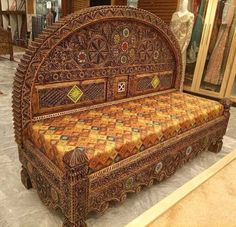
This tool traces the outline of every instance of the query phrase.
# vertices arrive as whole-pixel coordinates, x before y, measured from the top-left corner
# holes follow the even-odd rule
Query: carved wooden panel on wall
[[[28,0],[26,1],[27,5],[26,7],[27,9],[27,13],[30,14],[34,14],[34,0]]]
[[[178,4],[178,0],[167,0],[169,1],[163,0],[139,0],[138,3],[138,7],[149,11],[153,13],[157,16],[161,18],[162,20],[168,24],[170,23],[172,16],[172,14],[176,11]]]
[[[72,3],[72,12],[75,12],[82,9],[86,8],[90,6],[90,0],[73,0]]]

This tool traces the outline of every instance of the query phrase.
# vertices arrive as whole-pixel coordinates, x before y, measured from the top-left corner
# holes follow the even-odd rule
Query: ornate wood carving
[[[14,124],[16,140],[19,148],[19,158],[22,164],[21,179],[26,188],[35,188],[44,204],[55,209],[60,208],[65,216],[64,226],[85,226],[85,220],[88,214],[92,211],[102,212],[108,208],[110,200],[121,201],[125,200],[128,192],[139,192],[143,186],[150,186],[156,181],[160,181],[172,175],[178,168],[201,152],[208,149],[215,152],[219,151],[222,145],[222,139],[227,127],[230,105],[229,101],[222,101],[224,108],[224,115],[159,144],[120,161],[90,175],[87,156],[79,148],[66,153],[63,159],[64,168],[60,169],[46,157],[44,153],[34,146],[30,133],[30,125],[35,121],[58,116],[124,102],[154,95],[179,89],[181,81],[181,57],[177,42],[168,27],[162,21],[152,14],[143,10],[119,6],[103,6],[83,10],[67,17],[45,30],[39,38],[32,42],[22,59],[17,70],[14,82],[13,97]]]
[[[167,70],[174,67],[175,73],[175,88],[179,89],[180,84],[181,66],[181,57],[177,42],[174,36],[165,23],[152,14],[143,10],[119,6],[102,6],[82,10],[65,18],[44,30],[41,36],[29,45],[29,47],[22,59],[17,71],[14,83],[13,99],[14,119],[14,124],[17,143],[22,143],[23,130],[34,116],[31,101],[33,97],[33,89],[37,83],[43,83],[51,81],[56,78],[56,81],[72,81],[94,77],[113,77],[113,75],[130,74],[152,72]],[[139,44],[134,40],[132,42],[132,29],[130,36],[125,27],[122,32],[124,37],[122,48],[122,53],[116,53],[116,44],[112,45],[105,42],[107,38],[98,34],[96,30],[103,21],[107,21],[101,29],[102,34],[110,34],[111,24],[121,22],[121,27],[125,25],[126,20],[130,27],[133,21],[145,28],[139,31],[149,31],[151,36],[155,36],[156,32],[160,35],[155,39],[164,39],[164,50],[158,53],[158,41],[156,46],[147,39],[145,42],[141,43],[136,47],[140,52],[140,60],[146,59],[145,64],[136,65],[132,58],[133,54],[136,54],[131,42]],[[73,61],[67,62],[66,48],[74,48],[73,45],[78,45],[82,50],[73,53]],[[97,34],[86,44],[83,34],[88,29],[95,29],[95,31],[91,30],[91,33],[95,32]],[[155,59],[165,58],[166,64],[156,64]],[[111,35],[116,41],[118,36],[120,31],[115,30]],[[59,62],[64,70],[55,72],[55,67]],[[47,62],[51,60],[51,55],[56,57],[52,64],[48,65]],[[73,43],[67,42],[76,39],[78,33],[79,35],[78,42]],[[64,50],[63,54],[56,56],[56,52]],[[153,53],[154,59],[149,60],[148,56]],[[42,69],[51,69],[49,74]],[[72,69],[69,73],[65,71],[67,68]],[[118,54],[120,58],[110,56]],[[169,57],[174,58],[172,62],[168,60]],[[105,64],[109,69],[102,69]],[[108,96],[108,101],[113,99]],[[116,59],[120,59],[120,62],[116,62]],[[128,40],[131,46],[127,45]],[[141,32],[137,38],[142,35]],[[146,48],[150,43],[150,47]],[[82,69],[86,66],[86,70]],[[91,52],[87,53],[88,49]],[[62,45],[69,45],[67,47]],[[111,57],[113,62],[110,61]]]

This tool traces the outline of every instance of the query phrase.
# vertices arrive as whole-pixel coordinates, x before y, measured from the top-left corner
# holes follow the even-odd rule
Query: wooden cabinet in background
[[[127,0],[106,0],[102,1],[98,0],[62,0],[62,15],[63,17],[69,14],[80,10],[86,8],[93,6],[104,5],[127,5]]]
[[[9,26],[11,29],[12,38],[13,44],[20,46],[27,46],[28,37],[27,36],[27,27],[26,8],[26,4],[25,0],[0,0],[0,18],[1,16],[0,22],[0,26],[7,30]]]
[[[236,102],[236,32],[235,32],[232,46],[230,55],[232,56],[229,56],[233,59],[231,63],[230,61],[229,72],[230,74],[226,89],[226,93],[225,95],[226,97],[231,99],[235,104]]]
[[[138,8],[141,8],[151,12],[162,19],[162,20],[168,24],[170,24],[171,19],[173,14],[177,9],[178,4],[178,0],[167,0],[169,1],[163,0],[139,0],[138,3]]]
[[[198,1],[199,5],[196,11],[195,7],[195,23],[192,36],[187,53],[187,62],[184,86],[184,90],[187,91],[215,98],[222,98],[227,96],[227,91],[229,88],[229,80],[232,76],[232,68],[235,57],[235,52],[236,38],[235,34],[236,22],[236,0],[223,0],[219,1],[211,0]],[[198,2],[195,0],[192,0],[192,2]]]
[[[0,55],[4,55],[8,54],[10,55],[10,59],[11,61],[14,60],[13,53],[13,49],[11,33],[10,29],[6,30],[4,30],[1,26],[0,29]]]

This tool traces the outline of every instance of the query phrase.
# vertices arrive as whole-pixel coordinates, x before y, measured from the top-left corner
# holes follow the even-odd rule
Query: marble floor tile
[[[211,171],[214,172],[214,169],[206,173],[205,177],[212,176],[204,180],[207,180],[199,185],[198,184],[199,178],[192,182],[190,182],[194,185],[198,185],[199,186],[192,191],[189,191],[189,194],[182,198],[174,205],[167,210],[163,214],[156,218],[156,220],[148,226],[151,227],[155,227],[159,226],[164,227],[171,227],[169,226],[181,227],[186,226],[186,222],[190,227],[216,226],[235,227],[236,225],[235,219],[236,201],[236,183],[235,179],[236,175],[236,158],[232,162],[232,158],[236,156],[231,156],[231,162],[227,163],[222,169],[218,169],[217,173],[211,176]],[[204,178],[202,174],[202,179]],[[177,196],[172,194],[172,196]]]
[[[62,225],[62,214],[49,209],[43,205],[39,199],[35,189],[26,190],[21,183],[20,178],[20,170],[21,166],[18,160],[17,146],[14,141],[13,122],[12,123],[11,101],[12,83],[17,63],[0,58],[0,91],[4,93],[0,97],[0,142],[1,146],[0,151],[0,227],[54,227]],[[206,152],[201,154],[195,159],[177,171],[175,175],[162,183],[156,184],[150,188],[146,188],[138,194],[131,194],[123,204],[115,204],[102,216],[91,216],[87,221],[88,226],[95,227],[119,227],[123,226],[135,218],[146,210],[171,193],[198,174],[226,155],[236,147],[236,108],[232,108],[231,113],[232,113],[228,127],[227,134],[224,138],[224,145],[222,151],[217,154]]]

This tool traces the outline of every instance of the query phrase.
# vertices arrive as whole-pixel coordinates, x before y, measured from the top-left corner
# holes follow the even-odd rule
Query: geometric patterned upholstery
[[[63,169],[63,155],[67,152],[77,147],[88,156],[89,164],[89,169],[90,173],[97,171],[110,165],[144,150],[170,138],[218,117],[223,114],[223,106],[218,102],[197,97],[175,91],[170,93],[143,98],[101,108],[44,120],[33,123],[30,131],[34,144],[52,160],[59,168]]]

